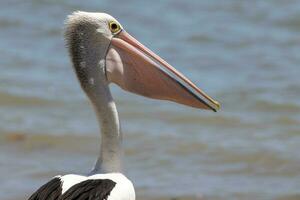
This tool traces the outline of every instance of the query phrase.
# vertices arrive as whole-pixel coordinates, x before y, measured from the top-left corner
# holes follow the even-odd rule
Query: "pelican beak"
[[[197,108],[206,109],[210,109],[217,112],[221,105],[206,94],[187,78],[164,60],[147,48],[126,32],[123,30],[111,39],[111,43],[106,56],[106,73],[108,81],[115,83],[125,90],[147,97],[151,98],[171,101]]]

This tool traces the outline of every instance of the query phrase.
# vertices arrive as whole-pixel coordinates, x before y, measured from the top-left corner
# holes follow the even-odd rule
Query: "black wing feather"
[[[62,192],[61,181],[60,177],[55,177],[47,183],[42,186],[33,194],[31,196],[28,200],[58,200],[61,195]]]
[[[116,184],[115,182],[109,179],[93,179],[91,180],[87,180],[79,183],[73,186],[63,194],[60,198],[60,200],[107,200],[108,197],[115,186]]]

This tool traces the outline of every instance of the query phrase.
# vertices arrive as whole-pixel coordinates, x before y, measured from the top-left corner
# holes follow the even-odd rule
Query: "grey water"
[[[300,1],[292,0],[253,1],[235,0],[218,1],[214,0],[170,0],[154,1],[88,0],[84,1],[66,0],[0,0],[0,190],[0,200],[26,199],[38,187],[57,174],[86,173],[92,168],[99,150],[100,136],[97,123],[92,108],[77,82],[64,44],[63,33],[64,20],[68,14],[76,10],[99,12],[106,12],[117,18],[129,33],[166,60],[192,80],[201,88],[222,104],[222,109],[216,113],[187,107],[169,102],[152,100],[126,93],[116,86],[112,86],[112,92],[120,114],[124,136],[125,160],[125,174],[133,181],[138,195],[177,197],[193,196],[208,199],[300,199],[300,111]]]

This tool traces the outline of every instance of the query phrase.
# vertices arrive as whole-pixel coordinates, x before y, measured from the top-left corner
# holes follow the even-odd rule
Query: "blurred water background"
[[[0,189],[0,200],[25,199],[40,185],[56,174],[85,173],[91,169],[98,154],[100,136],[97,123],[92,108],[80,88],[72,69],[64,44],[62,31],[64,20],[68,14],[76,10],[107,12],[114,16],[122,23],[126,30],[147,46],[189,77],[210,95],[222,103],[221,111],[216,113],[194,109],[168,102],[151,100],[121,91],[118,87],[112,86],[113,94],[121,117],[124,135],[126,175],[132,180],[135,185],[138,197],[150,196],[181,197],[198,197],[203,196],[207,199],[274,199],[279,200],[300,199],[300,128],[299,124],[300,120],[300,1],[294,0],[253,1],[235,0],[186,0],[141,1],[93,0],[80,1],[68,0],[0,0]]]

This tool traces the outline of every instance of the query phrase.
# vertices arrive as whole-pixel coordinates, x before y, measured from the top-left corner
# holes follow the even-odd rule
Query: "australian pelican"
[[[92,171],[87,175],[80,175],[72,174],[54,177],[47,183],[38,189],[28,200],[52,200],[56,199],[63,200],[135,200],[135,192],[132,182],[122,174],[122,167],[121,158],[123,153],[122,146],[122,136],[120,128],[119,118],[115,103],[110,92],[109,84],[114,83],[118,85],[123,89],[146,97],[163,100],[168,100],[196,108],[209,109],[216,111],[219,107],[219,103],[215,101],[207,95],[183,75],[161,58],[143,45],[127,33],[116,19],[109,15],[104,13],[93,13],[77,11],[70,15],[66,21],[65,38],[73,66],[82,88],[92,103],[96,112],[101,129],[101,145],[99,157]]]

